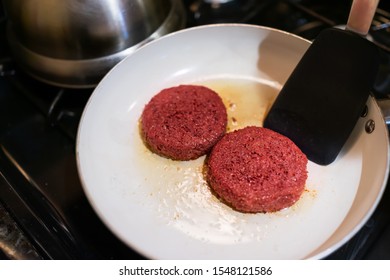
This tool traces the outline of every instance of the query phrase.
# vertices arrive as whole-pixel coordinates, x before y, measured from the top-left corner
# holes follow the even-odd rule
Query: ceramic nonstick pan
[[[167,35],[144,46],[121,62],[108,73],[93,92],[82,116],[77,137],[77,153],[78,169],[84,190],[94,210],[109,229],[128,246],[150,259],[322,259],[347,242],[366,222],[375,209],[384,191],[389,171],[388,161],[389,147],[387,129],[374,97],[367,101],[367,113],[359,119],[354,130],[337,159],[327,167],[308,162],[308,178],[304,193],[299,201],[291,207],[275,213],[246,214],[235,211],[218,200],[209,189],[202,172],[205,156],[196,160],[179,162],[160,157],[150,152],[144,145],[139,134],[139,118],[146,103],[157,93],[164,88],[181,84],[202,84],[216,90],[221,96],[227,108],[229,121],[228,128],[232,130],[249,125],[261,126],[265,115],[289,75],[310,44],[307,40],[282,31],[258,26],[239,24],[220,24],[191,28]]]

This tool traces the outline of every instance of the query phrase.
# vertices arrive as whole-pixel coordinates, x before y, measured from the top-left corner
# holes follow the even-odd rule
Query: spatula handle
[[[354,0],[352,4],[348,20],[346,29],[359,34],[363,36],[367,35],[377,7],[380,0]]]

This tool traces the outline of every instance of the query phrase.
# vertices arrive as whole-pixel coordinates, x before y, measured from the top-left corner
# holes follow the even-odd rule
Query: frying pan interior
[[[368,101],[368,115],[359,120],[348,142],[335,162],[325,167],[309,162],[308,171],[307,191],[295,206],[277,213],[249,215],[234,211],[214,197],[202,178],[203,159],[187,162],[176,162],[167,160],[150,153],[143,145],[139,135],[138,124],[139,117],[146,103],[161,89],[181,84],[203,84],[215,88],[222,96],[227,105],[234,104],[237,110],[245,113],[254,111],[248,118],[260,127],[262,116],[311,42],[278,30],[258,26],[235,24],[223,24],[198,27],[176,32],[147,44],[121,62],[109,72],[94,91],[85,109],[79,127],[76,150],[79,173],[85,193],[96,212],[109,229],[126,244],[151,259],[284,259],[323,258],[338,248],[352,237],[364,224],[375,209],[384,190],[388,174],[388,142],[387,129],[375,100],[371,97]],[[375,122],[375,128],[370,134],[365,131],[366,124]]]

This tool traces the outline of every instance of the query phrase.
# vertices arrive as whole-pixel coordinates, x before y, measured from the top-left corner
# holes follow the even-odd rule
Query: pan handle
[[[390,52],[384,49],[380,49],[380,65],[376,80],[374,85],[372,89],[372,94],[375,98],[377,103],[381,110],[386,123],[390,129]]]
[[[388,126],[390,126],[390,99],[379,99],[378,98],[377,103],[381,110],[386,124]]]

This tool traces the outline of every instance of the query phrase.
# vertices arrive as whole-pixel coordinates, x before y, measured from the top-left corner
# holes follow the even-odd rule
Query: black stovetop
[[[79,121],[85,105],[93,89],[72,89],[60,88],[42,83],[32,78],[19,69],[7,47],[5,32],[6,16],[0,6],[0,186],[0,258],[31,259],[143,259],[143,257],[126,246],[111,233],[94,213],[83,192],[78,176],[75,155],[75,140]],[[201,1],[183,1],[187,9],[188,26],[225,22],[243,22],[274,27],[294,33],[309,39],[314,39],[319,32],[326,27],[339,25],[346,22],[350,1],[327,1],[323,0],[301,1],[229,1],[225,4],[211,5]],[[364,227],[346,244],[327,259],[390,259],[390,189],[387,188],[381,202],[373,215]],[[390,40],[390,10],[386,3],[381,3],[371,30],[371,34],[375,42],[383,51],[381,71],[374,88],[374,93],[377,98],[389,97],[390,91],[390,60],[389,56]]]

